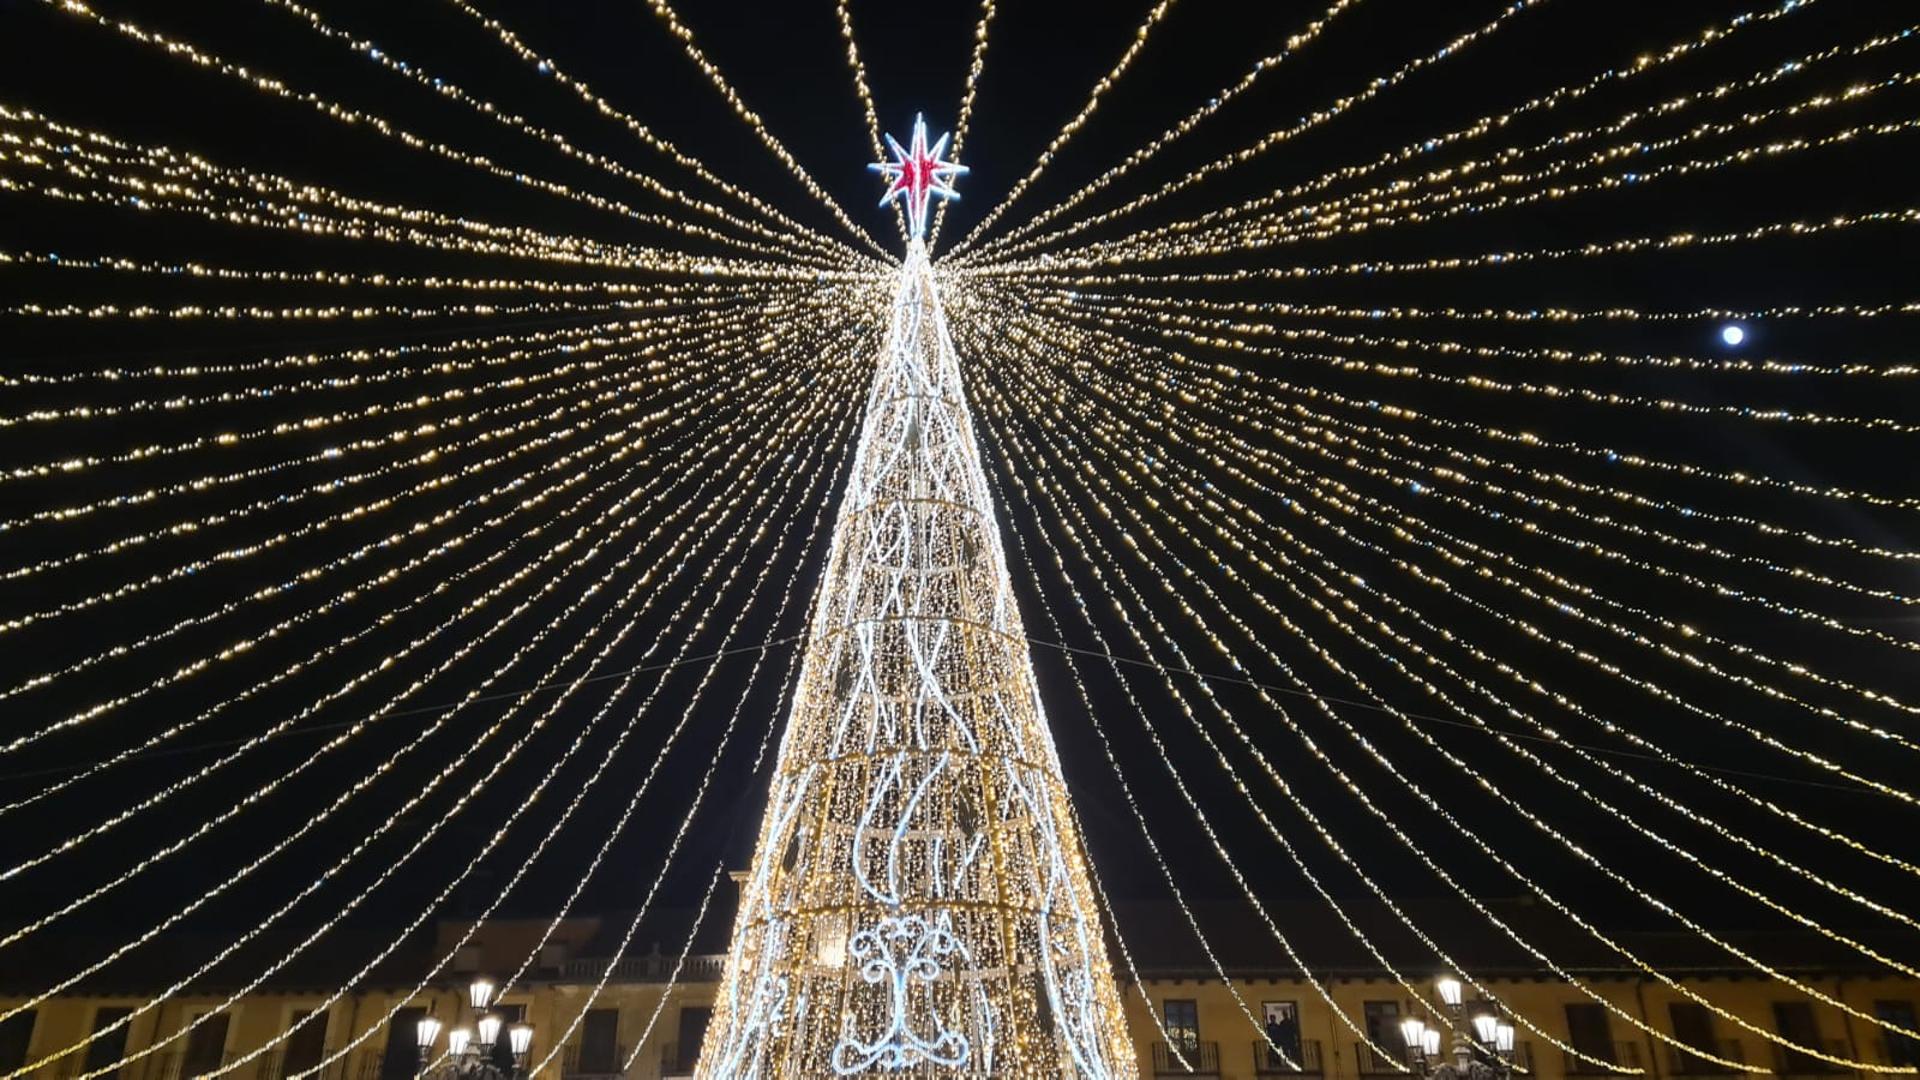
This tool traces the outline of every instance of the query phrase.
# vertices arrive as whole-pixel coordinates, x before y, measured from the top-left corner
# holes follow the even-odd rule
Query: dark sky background
[[[27,0],[0,0],[0,99],[85,127],[396,202],[609,239],[660,241],[633,223],[497,181],[235,84]],[[1469,272],[1327,279],[1230,294],[1375,305],[1686,309],[1915,300],[1911,226],[1885,225],[1754,245]],[[1694,35],[1742,11],[1740,3],[1554,0],[1447,63],[1249,166],[1130,220],[1140,224],[1193,214],[1360,162]],[[1913,137],[1897,136],[1624,192],[1243,257],[1231,266],[1470,254],[1899,208],[1912,203]],[[1262,370],[1461,418],[1796,480],[1920,496],[1910,438],[1567,404],[1547,406],[1269,360]],[[832,234],[833,224],[727,109],[639,0],[481,1],[532,45],[728,178]],[[686,3],[683,17],[744,98],[848,212],[894,249],[830,1]],[[956,239],[1004,196],[1127,44],[1145,4],[1002,0],[946,236]],[[447,105],[255,0],[161,4],[102,1],[99,7],[464,148],[651,208],[644,194]],[[1010,224],[1050,205],[1185,115],[1320,12],[1320,3],[1183,0],[1083,133],[1007,218]],[[1251,93],[1093,204],[1102,207],[1246,144],[1493,17],[1500,3],[1367,0]],[[1462,613],[1456,631],[1696,760],[1897,856],[1916,857],[1914,806],[1845,785]],[[264,266],[594,276],[369,243],[270,234],[0,195],[0,247]],[[486,320],[131,324],[122,320],[0,320],[0,367],[35,373],[445,339],[482,327],[562,325],[576,316]],[[329,21],[630,166],[697,186],[511,56],[449,3],[323,0]],[[1407,505],[1469,535],[1543,561],[1617,596],[1898,695],[1916,690],[1911,659],[1527,541],[1454,511]],[[417,712],[373,728],[343,760],[313,771],[137,885],[86,909],[73,927],[143,925],[225,876],[419,729]],[[1515,145],[1901,25],[1912,9],[1868,0],[1827,0],[1693,60],[1510,129],[1496,145]],[[855,2],[854,19],[884,128],[904,135],[916,111],[945,131],[959,106],[976,6]],[[384,518],[0,642],[4,684],[290,574],[378,533]],[[1781,925],[1463,730],[1441,727],[1438,737],[1530,800],[1595,854],[1719,926]],[[295,661],[372,616],[367,602],[111,720],[0,761],[0,790],[23,793]],[[280,772],[327,736],[324,730],[279,739],[221,784],[128,824],[84,854],[0,885],[7,923],[33,918]],[[1538,879],[1610,925],[1669,926],[1478,794],[1377,711],[1347,716]],[[0,852],[25,855],[160,785],[324,691],[345,661],[299,678],[181,741],[199,749],[145,759],[28,815],[31,827],[0,828]],[[1055,650],[1034,657],[1096,864],[1118,896],[1164,896]],[[1646,395],[1920,420],[1907,384],[1559,367],[1545,377]],[[505,706],[467,712],[425,755],[195,918],[204,927],[246,927],[405,799],[411,785]],[[1673,664],[1649,662],[1569,622],[1548,632],[1633,661],[1635,671],[1899,787],[1914,774],[1907,754]],[[715,694],[580,905],[590,911],[630,908],[646,891],[734,698]],[[1443,897],[1449,889],[1406,855],[1241,688],[1219,692],[1382,883],[1404,898]],[[1102,666],[1088,666],[1096,698],[1181,881],[1203,898],[1236,898]],[[1912,516],[1657,477],[1642,469],[1624,478],[1640,491],[1911,551]],[[15,301],[158,302],[237,297],[276,305],[366,296],[321,288],[254,287],[0,269],[0,295]],[[737,740],[662,896],[675,905],[695,900],[718,856],[744,866],[765,791]],[[1661,766],[1619,758],[1740,831],[1868,894],[1899,902],[1913,884],[1899,872],[1819,843]],[[272,605],[53,692],[0,703],[0,725],[19,732],[141,681],[298,608]],[[1421,325],[1422,333],[1638,353],[1714,354],[1711,320],[1545,326]],[[1912,318],[1756,323],[1748,353],[1823,362],[1912,360]],[[354,917],[375,926],[400,921],[484,839],[532,776],[514,771]],[[1478,895],[1519,893],[1301,701],[1296,716]],[[653,752],[642,739],[504,910],[546,913],[563,897]],[[1592,785],[1782,900],[1873,937],[1886,925],[1598,778]],[[1176,750],[1251,880],[1277,902],[1312,897],[1189,736]],[[0,462],[29,461],[185,437],[198,414],[65,430],[0,430]],[[1608,507],[1625,518],[1908,593],[1920,586],[1911,564],[1851,558]],[[27,611],[215,549],[207,536],[157,544],[89,572],[0,586],[0,612]],[[262,484],[5,539],[10,565],[276,489]],[[1920,46],[1904,44],[1644,129],[1661,132],[1916,67]],[[1675,565],[1911,638],[1906,610],[1703,560]],[[0,498],[10,514],[180,477],[165,463],[15,485]],[[1905,88],[1859,106],[1768,125],[1768,137],[1911,116],[1920,96]],[[1341,897],[1364,892],[1262,781],[1258,795]],[[315,923],[415,834],[405,826],[291,920]],[[412,699],[425,706],[455,700],[503,654],[485,649]],[[602,699],[585,693],[530,752],[544,761]],[[351,720],[411,677],[397,670],[321,720]],[[533,842],[524,824],[473,881],[499,882]],[[219,424],[258,424],[305,407],[272,401],[222,411]],[[1511,458],[1611,483],[1603,467],[1503,449]],[[1135,685],[1170,733],[1183,724],[1154,677]],[[746,641],[791,635],[798,618],[773,625],[770,607],[753,615]],[[1356,658],[1404,706],[1430,714],[1437,706]],[[1030,633],[1043,635],[1036,588],[1014,557]],[[6,391],[5,410],[80,400],[42,391]],[[1034,509],[1014,501],[1003,521],[1035,544]],[[785,708],[763,684],[746,709],[757,724]],[[1353,572],[1391,581],[1393,570],[1349,549]],[[661,702],[678,706],[698,669],[673,674]],[[986,428],[990,467],[1006,479],[1002,434]],[[1579,742],[1606,742],[1580,720],[1552,718]],[[1487,361],[1474,370],[1520,379],[1539,369]],[[1308,657],[1273,627],[1273,646],[1307,671]],[[1354,698],[1352,687],[1315,668],[1319,691]],[[1881,709],[1872,722],[1920,735],[1910,718]],[[524,688],[546,667],[530,662],[501,685]],[[194,459],[244,469],[248,450]],[[222,531],[218,544],[245,543],[251,526]],[[1637,556],[1675,560],[1671,549],[1641,544]],[[1068,644],[1093,640],[1069,618]],[[267,532],[305,519],[266,516]]]

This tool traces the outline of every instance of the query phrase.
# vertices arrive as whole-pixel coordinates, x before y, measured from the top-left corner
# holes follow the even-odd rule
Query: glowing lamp
[[[1421,1037],[1421,1048],[1424,1054],[1429,1057],[1437,1057],[1441,1040],[1441,1035],[1438,1029],[1430,1028],[1423,1031]]]
[[[509,1031],[509,1045],[512,1053],[517,1057],[524,1057],[529,1052],[533,1036],[533,1028],[527,1024],[515,1024]]]
[[[472,1040],[473,1034],[470,1029],[462,1027],[453,1029],[448,1032],[448,1051],[450,1055],[457,1058],[465,1053]]]
[[[485,1010],[491,1003],[495,987],[491,981],[484,979],[476,979],[469,987],[469,998],[472,1008],[477,1011]]]
[[[486,1016],[478,1021],[477,1026],[479,1047],[484,1051],[490,1049],[496,1042],[503,1022],[499,1016]]]
[[[416,1022],[416,1045],[424,1053],[430,1051],[436,1042],[442,1025],[440,1021],[430,1016],[425,1016]]]
[[[1727,347],[1737,347],[1745,341],[1747,333],[1741,325],[1729,323],[1723,326],[1719,332],[1720,339]]]
[[[1496,1050],[1501,1053],[1508,1054],[1513,1052],[1515,1045],[1515,1028],[1510,1024],[1502,1022],[1496,1025],[1494,1041]]]
[[[1463,996],[1463,986],[1459,979],[1451,975],[1443,975],[1436,979],[1436,989],[1444,1004],[1451,1008],[1457,1007],[1461,1004]]]
[[[1472,1024],[1479,1041],[1485,1045],[1493,1045],[1496,1037],[1496,1030],[1499,1025],[1499,1020],[1494,1014],[1484,1013],[1473,1017]]]
[[[1416,1049],[1420,1048],[1422,1044],[1422,1037],[1426,1026],[1422,1020],[1416,1017],[1408,1017],[1401,1022],[1400,1026],[1403,1037],[1408,1047]]]

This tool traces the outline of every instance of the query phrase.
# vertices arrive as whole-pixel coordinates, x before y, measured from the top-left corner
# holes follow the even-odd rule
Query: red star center
[[[954,178],[967,171],[966,167],[940,159],[948,141],[945,135],[929,149],[926,127],[923,118],[917,115],[909,148],[904,148],[890,135],[885,138],[896,160],[892,162],[871,164],[869,168],[879,172],[891,183],[881,201],[882,205],[898,196],[903,196],[907,206],[911,238],[924,238],[927,208],[932,194],[946,199],[959,198],[950,184]]]

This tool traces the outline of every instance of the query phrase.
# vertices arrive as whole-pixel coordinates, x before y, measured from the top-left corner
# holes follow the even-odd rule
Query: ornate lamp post
[[[495,988],[489,980],[479,979],[469,986],[468,999],[474,1020],[472,1028],[461,1026],[448,1031],[446,1057],[435,1063],[434,1052],[442,1026],[441,1021],[430,1015],[422,1018],[416,1023],[416,1040],[420,1058],[420,1078],[426,1080],[522,1080],[533,1037],[533,1026],[524,1023],[514,1025],[506,1032],[512,1060],[511,1067],[503,1068],[495,1061],[495,1050],[504,1021],[499,1015],[489,1012]]]
[[[1447,1025],[1454,1035],[1452,1046],[1453,1062],[1440,1060],[1441,1031],[1417,1017],[1409,1017],[1401,1022],[1401,1033],[1405,1041],[1408,1063],[1416,1075],[1433,1080],[1511,1080],[1515,1048],[1515,1028],[1493,1011],[1476,1012],[1469,1020],[1480,1047],[1492,1050],[1492,1062],[1475,1059],[1473,1043],[1461,1027],[1464,1011],[1462,982],[1451,975],[1444,975],[1436,980],[1435,988],[1447,1012]]]

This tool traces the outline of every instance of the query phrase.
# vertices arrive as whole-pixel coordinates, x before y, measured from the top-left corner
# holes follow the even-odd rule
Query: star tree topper
[[[897,196],[905,196],[913,240],[924,239],[929,197],[936,194],[945,199],[958,199],[958,194],[951,185],[956,177],[967,172],[967,167],[940,159],[946,148],[949,136],[944,134],[929,150],[924,116],[916,115],[910,148],[904,148],[890,135],[884,137],[897,161],[869,164],[870,169],[881,173],[891,184],[879,203],[883,206]]]

